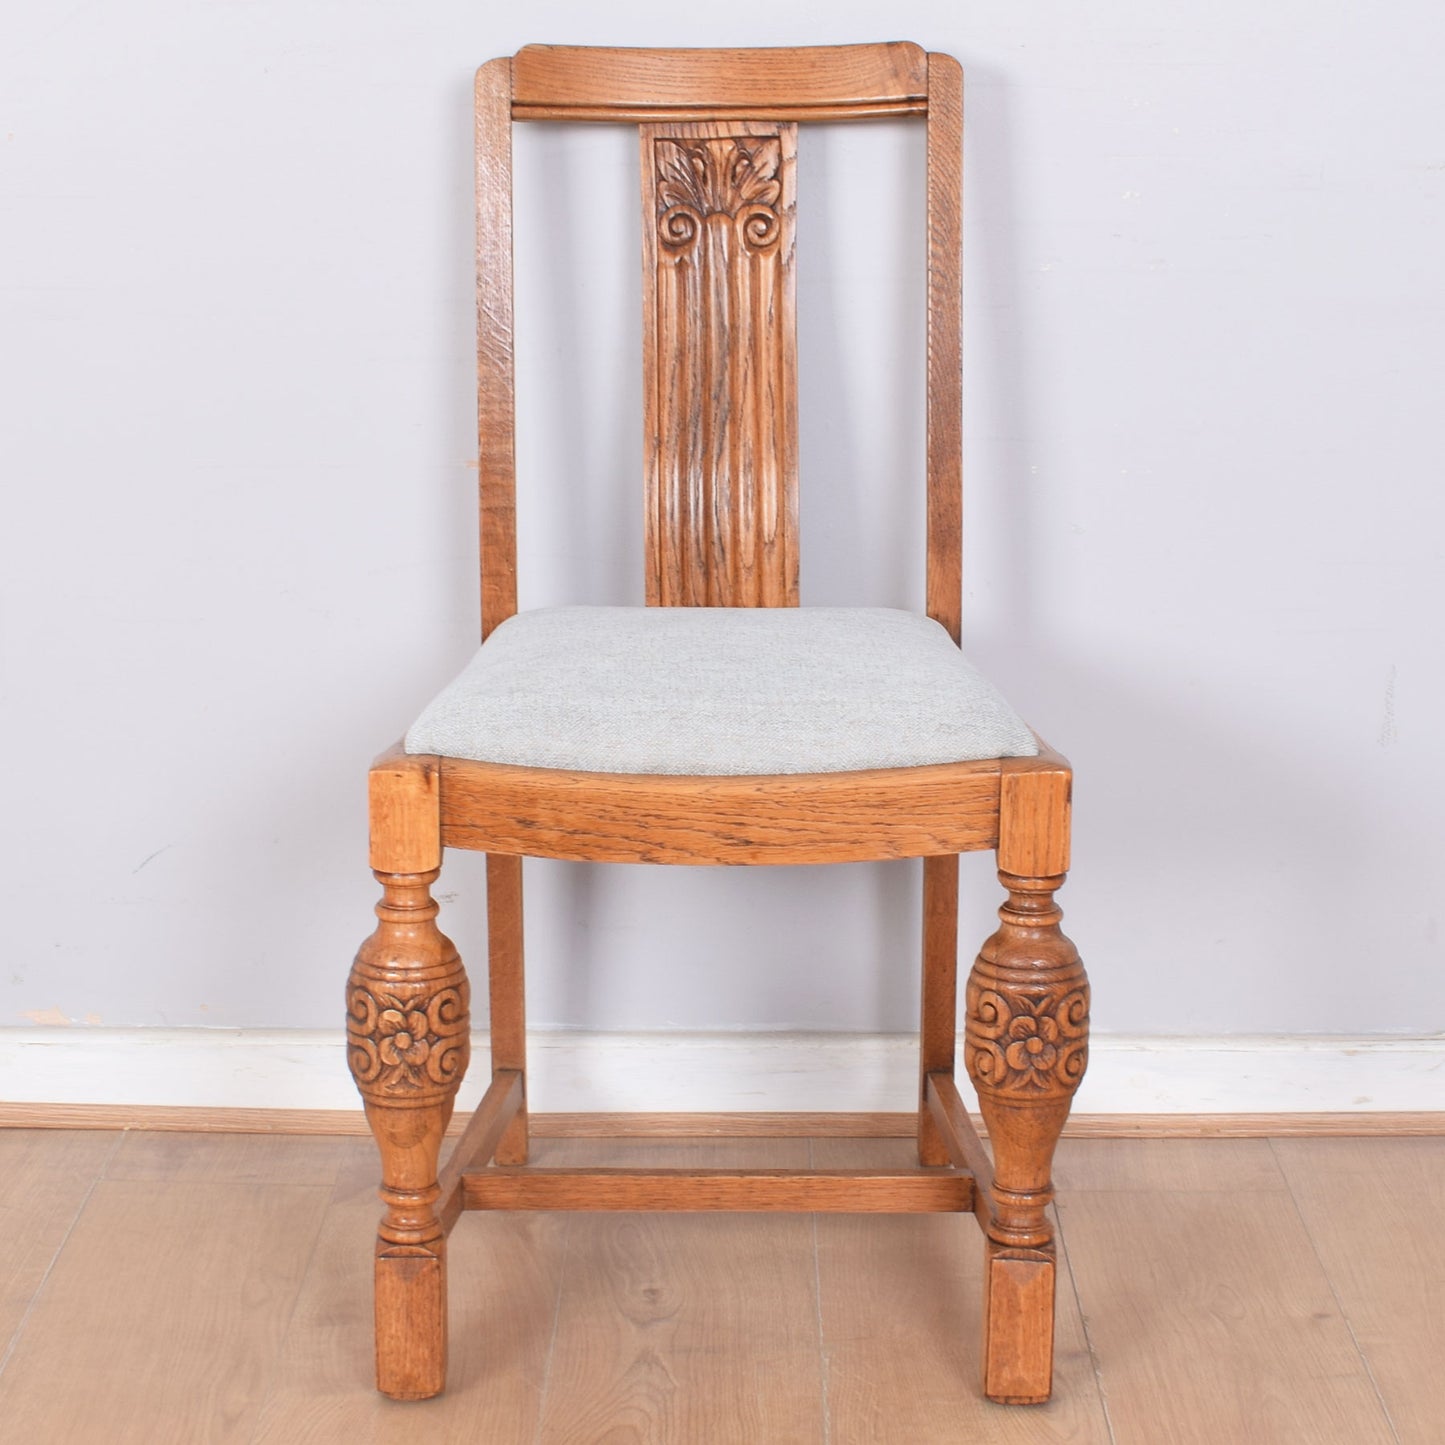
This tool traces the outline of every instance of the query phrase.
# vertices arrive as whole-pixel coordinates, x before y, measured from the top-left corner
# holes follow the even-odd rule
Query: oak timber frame
[[[1053,899],[1069,865],[1070,766],[1059,754],[852,773],[751,778],[592,774],[408,755],[397,746],[371,768],[371,865],[383,888],[376,931],[360,948],[348,987],[349,1059],[382,1157],[384,1216],[376,1247],[377,1381],[383,1393],[406,1400],[436,1395],[446,1383],[446,1236],[464,1209],[972,1211],[985,1237],[983,1391],[998,1402],[1037,1403],[1050,1395],[1055,1277],[1050,1171],[1054,1147],[1087,1059],[1088,982]],[[961,72],[953,58],[897,43],[772,51],[633,51],[534,46],[481,66],[476,79],[478,350],[482,636],[517,611],[512,330],[511,128],[514,121],[577,120],[637,123],[643,148],[647,594],[649,605],[796,605],[798,600],[792,164],[798,122],[920,115],[927,126],[927,612],[959,640],[961,600],[960,266]],[[917,1170],[900,1171],[528,1168],[521,857],[525,855],[589,861],[739,864],[811,863],[922,857],[924,927]],[[468,980],[429,892],[448,846],[487,853],[492,1084],[443,1166],[439,1155],[469,1051]],[[956,1087],[958,853],[994,848],[1007,900],[966,984],[965,1059],[990,1139],[982,1143]]]

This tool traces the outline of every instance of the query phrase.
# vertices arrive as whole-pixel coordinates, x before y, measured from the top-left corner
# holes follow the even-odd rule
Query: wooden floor
[[[1063,1259],[1056,1400],[1042,1409],[991,1407],[977,1395],[979,1236],[972,1219],[947,1216],[481,1215],[464,1216],[453,1236],[451,1386],[444,1399],[406,1406],[379,1399],[369,1385],[369,1255],[377,1211],[369,1140],[317,1137],[0,1130],[0,1443],[59,1445],[429,1442],[721,1445],[929,1445],[933,1442],[1117,1442],[1121,1445],[1315,1445],[1445,1441],[1445,1138],[1065,1140],[1057,1163]],[[775,1140],[640,1141],[623,1146],[557,1138],[536,1144],[537,1162],[857,1165],[908,1161],[906,1141]]]

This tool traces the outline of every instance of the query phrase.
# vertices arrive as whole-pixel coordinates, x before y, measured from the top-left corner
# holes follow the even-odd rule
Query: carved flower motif
[[[386,1009],[381,1012],[377,1020],[378,1052],[383,1063],[390,1066],[414,1069],[425,1063],[431,1051],[427,1036],[428,1024],[426,1013],[413,1010]]]
[[[1005,1050],[1005,1060],[1010,1069],[1021,1072],[1028,1071],[1046,1072],[1053,1069],[1058,1057],[1059,1026],[1055,1018],[1048,1016],[1019,1015],[1013,1018],[1008,1027],[1009,1043]]]

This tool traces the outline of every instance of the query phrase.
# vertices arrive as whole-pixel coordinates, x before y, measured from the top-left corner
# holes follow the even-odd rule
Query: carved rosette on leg
[[[383,888],[376,931],[361,945],[348,982],[348,1060],[381,1154],[384,1214],[377,1235],[378,1386],[386,1393],[405,1399],[435,1394],[443,1387],[445,1362],[445,1233],[436,1212],[439,1150],[469,1058],[469,996],[467,979],[454,945],[436,927],[437,906],[429,894],[438,871],[417,874],[375,873]]]
[[[1062,915],[1053,898],[1064,877],[1029,878],[999,873],[1010,898],[1000,910],[1000,928],[984,945],[969,978],[966,997],[965,1059],[992,1145],[994,1173],[987,1237],[985,1388],[991,1398],[1019,1402],[1046,1399],[1051,1386],[1054,1233],[1045,1209],[1052,1199],[1051,1167],[1055,1147],[1087,1063],[1089,988],[1079,954],[1059,926]],[[999,1334],[1019,1334],[1007,1342]]]

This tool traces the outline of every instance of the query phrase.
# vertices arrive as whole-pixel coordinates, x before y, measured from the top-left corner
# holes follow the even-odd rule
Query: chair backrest
[[[961,72],[955,59],[903,43],[770,50],[630,50],[535,46],[481,66],[476,79],[479,454],[483,636],[516,611],[511,124],[532,119],[636,123],[642,143],[644,430],[647,600],[650,605],[780,606],[798,603],[798,499],[794,223],[797,123],[915,115],[927,117],[927,611],[959,640],[961,600],[961,437],[960,292]]]

